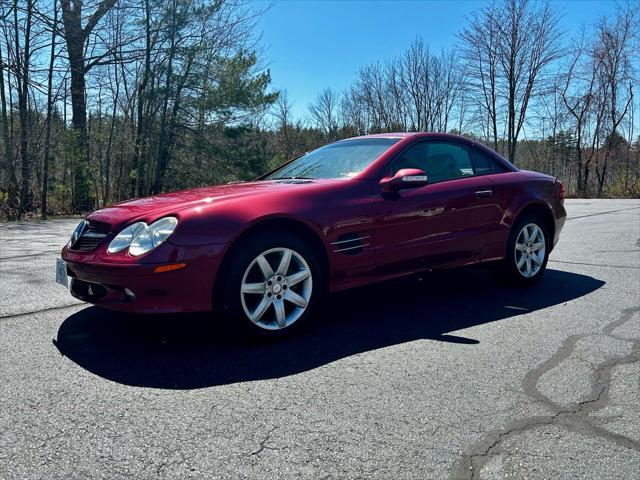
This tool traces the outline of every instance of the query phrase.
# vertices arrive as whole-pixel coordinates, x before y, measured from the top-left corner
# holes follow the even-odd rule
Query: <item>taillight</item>
[[[556,188],[557,194],[561,204],[564,204],[565,196],[566,198],[566,193],[564,185],[561,181],[557,180],[556,181]]]

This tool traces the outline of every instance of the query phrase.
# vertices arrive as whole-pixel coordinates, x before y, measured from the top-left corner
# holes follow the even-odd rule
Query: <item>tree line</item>
[[[573,39],[560,30],[560,14],[553,4],[528,0],[498,0],[473,13],[449,50],[434,53],[418,31],[415,42],[395,57],[361,67],[346,91],[324,89],[309,106],[306,118],[295,118],[287,92],[272,90],[256,27],[263,10],[242,0],[9,0],[0,4],[0,216],[9,219],[56,214],[78,214],[128,198],[194,186],[249,179],[322,143],[355,135],[395,131],[427,131],[460,133],[488,144],[519,167],[540,170],[561,178],[572,195],[637,197],[640,193],[640,138],[637,131],[639,26],[638,6],[632,3],[618,5],[616,13],[582,29]]]

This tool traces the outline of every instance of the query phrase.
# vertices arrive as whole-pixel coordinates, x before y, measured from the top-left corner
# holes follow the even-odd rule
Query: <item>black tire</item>
[[[512,285],[525,286],[531,285],[535,283],[544,275],[550,251],[551,241],[547,224],[538,216],[534,214],[524,214],[517,219],[512,228],[508,240],[504,259],[498,267],[498,272],[503,280]],[[544,258],[538,270],[533,275],[528,277],[523,274],[517,266],[516,243],[524,227],[532,224],[538,227],[544,236],[545,247]]]
[[[222,272],[223,277],[219,280],[224,283],[219,290],[221,294],[218,300],[223,302],[225,314],[234,320],[234,325],[246,333],[263,337],[280,337],[301,329],[313,315],[316,308],[325,292],[325,275],[322,270],[318,255],[310,245],[299,237],[287,232],[266,231],[244,239],[234,246]],[[308,266],[311,273],[312,286],[310,299],[303,313],[289,325],[278,329],[268,329],[253,322],[248,316],[243,305],[241,286],[246,272],[248,268],[261,253],[278,248],[288,248],[302,257]],[[274,307],[269,307],[268,313],[273,315],[273,327],[275,327],[275,314]],[[278,268],[272,257],[269,261],[274,271]],[[294,306],[286,302],[290,311]]]

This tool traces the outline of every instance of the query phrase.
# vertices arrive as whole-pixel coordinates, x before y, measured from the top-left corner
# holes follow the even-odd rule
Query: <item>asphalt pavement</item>
[[[567,200],[569,218],[542,280],[533,288],[514,288],[499,284],[481,268],[442,272],[331,295],[313,324],[299,335],[266,343],[241,337],[217,318],[204,314],[153,317],[126,315],[79,303],[55,282],[55,260],[78,220],[0,224],[0,479],[185,478],[357,478],[406,479],[527,478],[640,479],[640,200]]]

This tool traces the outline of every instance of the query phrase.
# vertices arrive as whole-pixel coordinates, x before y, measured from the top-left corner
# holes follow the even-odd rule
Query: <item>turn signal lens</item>
[[[157,266],[154,270],[154,273],[160,273],[178,270],[184,268],[186,265],[186,263],[175,263],[177,264],[173,264]]]

